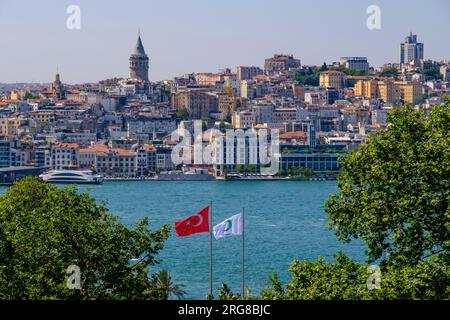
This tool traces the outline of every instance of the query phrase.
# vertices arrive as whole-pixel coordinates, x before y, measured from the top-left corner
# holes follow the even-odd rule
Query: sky
[[[320,64],[338,61],[341,56],[367,56],[370,64],[377,67],[387,62],[398,62],[399,44],[410,31],[418,35],[418,40],[424,43],[426,59],[450,60],[450,0],[339,0],[316,0],[312,1],[290,0],[155,0],[0,0],[0,83],[29,82],[53,82],[57,67],[64,83],[96,82],[103,79],[128,76],[128,59],[135,44],[139,28],[145,49],[150,59],[150,80],[155,81],[172,78],[189,72],[214,72],[227,67],[234,69],[237,65],[252,65],[263,66],[264,60],[276,53],[291,53],[304,64]],[[369,30],[365,24],[369,16],[366,12],[369,5],[376,5],[380,8],[381,30]],[[66,22],[70,15],[66,12],[68,5],[78,5],[81,11],[80,30],[67,29]]]

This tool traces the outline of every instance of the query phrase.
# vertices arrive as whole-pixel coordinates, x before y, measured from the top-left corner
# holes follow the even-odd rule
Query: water
[[[364,248],[361,243],[341,244],[327,227],[327,217],[323,205],[329,194],[337,191],[334,181],[238,181],[234,182],[212,181],[110,181],[101,185],[79,186],[80,191],[87,192],[99,201],[105,200],[111,212],[121,217],[124,224],[133,224],[147,215],[150,219],[151,228],[155,230],[165,224],[171,224],[195,213],[213,200],[213,224],[217,224],[245,207],[246,241],[246,286],[251,288],[253,294],[257,294],[267,283],[267,279],[272,271],[277,271],[282,281],[287,281],[290,276],[288,269],[291,262],[295,259],[314,259],[320,255],[331,261],[338,250],[342,250],[352,258],[362,261],[364,257]],[[175,283],[185,284],[188,299],[203,299],[209,291],[209,234],[204,233],[178,238],[174,231],[159,256],[161,263],[151,270],[167,269],[172,275]],[[213,286],[216,291],[224,280],[234,292],[241,292],[241,237],[213,240]]]

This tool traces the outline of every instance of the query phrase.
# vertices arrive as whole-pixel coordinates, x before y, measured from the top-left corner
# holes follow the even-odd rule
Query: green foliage
[[[369,269],[369,265],[356,263],[340,252],[336,257],[336,262],[327,262],[321,257],[314,261],[301,261],[295,260],[290,267],[291,279],[284,287],[273,273],[270,279],[271,284],[261,291],[261,298],[267,300],[356,300],[379,299],[385,300],[392,299],[450,299],[450,267],[434,263],[421,261],[414,267],[396,264],[380,266],[380,276],[379,289],[367,285],[373,283],[371,277],[374,273]]]
[[[370,137],[368,142],[341,160],[342,170],[338,183],[339,193],[331,196],[326,203],[326,210],[329,214],[330,228],[335,228],[337,236],[344,241],[362,237],[368,248],[368,261],[379,260],[379,281],[373,281],[377,276],[369,265],[355,262],[340,251],[334,262],[327,262],[321,257],[314,261],[294,261],[290,267],[291,278],[287,284],[283,285],[275,272],[269,278],[269,283],[260,293],[262,299],[271,300],[362,300],[375,299],[379,300],[402,299],[450,299],[450,213],[448,207],[450,196],[450,98],[446,97],[442,105],[434,107],[427,118],[423,112],[416,112],[408,106],[390,112],[388,128]],[[232,299],[235,295],[225,290],[224,298]]]
[[[33,95],[31,92],[27,91],[24,96],[24,100],[33,99],[38,99],[40,98],[39,95]]]
[[[368,261],[380,259],[388,261],[401,261],[410,266],[414,266],[429,256],[437,256],[443,264],[450,265],[450,214],[448,203],[450,196],[450,100],[447,96],[445,103],[433,108],[429,117],[406,106],[400,109],[394,109],[389,115],[390,126],[369,138],[368,142],[341,160],[341,174],[338,181],[339,194],[331,195],[326,204],[326,210],[329,215],[330,227],[335,228],[337,237],[345,242],[355,238],[362,238],[368,247]]]
[[[0,197],[0,299],[154,299],[160,297],[155,290],[152,279],[148,274],[149,267],[157,263],[155,256],[163,248],[164,242],[169,237],[170,226],[166,225],[155,232],[150,231],[148,219],[143,219],[132,229],[120,223],[118,218],[109,213],[103,204],[98,204],[87,194],[80,194],[72,187],[60,188],[40,181],[32,176],[17,182]],[[66,284],[67,276],[66,271],[69,265],[79,266],[81,273],[81,289],[69,289]]]
[[[394,67],[392,68],[386,69],[379,74],[379,76],[386,77],[392,77],[396,79],[397,79],[398,70]]]
[[[367,72],[363,70],[354,69],[350,69],[343,67],[330,67],[329,70],[341,71],[347,75],[352,76],[363,76],[367,75]]]
[[[152,278],[153,296],[160,300],[168,300],[171,296],[175,296],[179,299],[182,299],[186,293],[184,290],[184,285],[178,284],[174,284],[171,276],[167,270],[161,270],[153,275]]]
[[[218,299],[221,300],[239,300],[240,298],[240,296],[235,294],[231,291],[231,289],[226,283],[222,282],[222,285],[220,289],[219,287],[218,294]]]
[[[250,288],[246,289],[245,297],[242,297],[242,294],[237,294],[233,293],[230,287],[224,282],[222,282],[222,285],[220,289],[219,287],[218,294],[218,299],[221,300],[254,300],[258,298],[252,296]]]
[[[320,72],[321,71],[313,71],[310,69],[299,69],[295,74],[294,79],[302,84],[306,86],[319,86]]]
[[[363,76],[368,74],[364,70],[349,69],[342,67],[329,67],[324,63],[320,69],[314,71],[311,69],[302,69],[298,70],[295,74],[294,79],[299,82],[306,86],[319,86],[320,82],[320,72],[328,70],[334,70],[343,72],[348,75],[353,76]],[[352,81],[347,81],[350,82]]]
[[[440,68],[438,64],[434,63],[433,64],[423,69],[423,73],[426,81],[431,80],[441,80],[442,78],[440,72]]]
[[[265,300],[282,300],[287,298],[286,292],[284,287],[279,279],[279,278],[276,272],[274,271],[269,277],[269,281],[270,285],[265,287],[260,293],[262,298]]]
[[[181,108],[177,110],[175,115],[177,120],[177,121],[188,120],[189,118],[189,113],[187,109],[185,108]]]
[[[314,170],[310,168],[300,167],[292,166],[287,170],[283,168],[280,168],[279,173],[280,176],[285,176],[290,175],[296,177],[296,176],[305,177],[310,177],[314,176]]]

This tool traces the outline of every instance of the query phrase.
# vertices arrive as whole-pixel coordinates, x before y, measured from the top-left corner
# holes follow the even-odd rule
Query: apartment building
[[[195,91],[189,91],[183,91],[172,95],[172,107],[177,110],[186,109],[189,115],[190,119],[200,119],[205,117],[209,117],[210,113],[214,113],[218,111],[218,100],[217,96],[211,93]]]
[[[254,66],[238,66],[237,69],[237,79],[240,80],[250,80],[254,77],[258,75],[260,75],[264,73],[262,69],[258,67]]]
[[[256,123],[256,117],[253,111],[240,111],[238,112],[234,112],[233,115],[232,120],[232,124],[234,128],[249,128],[253,127]]]
[[[398,88],[399,89],[400,97],[404,102],[408,102],[413,104],[417,102],[422,96],[423,92],[423,88],[422,86],[419,82],[411,81],[396,81],[395,84]]]
[[[338,71],[332,70],[328,70],[320,73],[320,79],[319,77],[320,85],[320,86],[325,87],[331,87],[337,89],[343,89],[345,86],[345,73]]]
[[[57,170],[68,169],[75,169],[79,167],[79,161],[78,163],[79,155],[79,145],[75,143],[55,143],[51,145],[50,152],[46,160],[46,165],[52,168]]]

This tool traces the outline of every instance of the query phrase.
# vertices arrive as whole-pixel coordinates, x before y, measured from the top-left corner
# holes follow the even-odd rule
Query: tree
[[[375,299],[379,300],[398,299],[447,299],[450,295],[450,268],[436,263],[421,261],[414,267],[397,264],[381,266],[378,274],[372,266],[355,262],[341,252],[336,255],[334,262],[326,262],[321,256],[314,261],[300,261],[296,260],[290,265],[291,280],[283,286],[275,272],[269,277],[269,284],[261,292],[261,298],[267,300],[360,300]]]
[[[0,299],[154,299],[159,297],[154,288],[152,279],[149,275],[149,267],[158,263],[155,256],[162,249],[170,231],[170,226],[166,225],[154,232],[150,230],[148,218],[144,218],[133,228],[121,224],[118,218],[109,213],[104,204],[98,204],[87,194],[79,194],[74,187],[60,188],[40,181],[35,177],[28,177],[14,183],[0,198]],[[70,289],[67,285],[67,281],[77,274],[67,274],[67,268],[72,265],[80,269],[80,289]]]
[[[302,167],[301,167],[299,171],[300,171],[300,174],[306,177],[312,177],[314,174],[314,170],[310,168]]]
[[[363,76],[367,75],[367,72],[364,70],[355,69],[351,69],[343,67],[330,67],[329,70],[341,71],[347,75],[354,76]]]
[[[272,300],[363,299],[450,299],[450,213],[448,207],[450,196],[449,180],[450,160],[450,98],[446,97],[443,105],[435,106],[428,117],[422,112],[413,111],[409,106],[394,110],[389,116],[387,129],[369,137],[368,142],[341,160],[342,172],[338,181],[339,193],[331,196],[326,203],[326,210],[329,215],[330,227],[334,227],[339,238],[344,241],[360,237],[367,243],[369,263],[379,258],[378,269],[364,263],[355,262],[340,251],[335,257],[335,261],[328,262],[320,256],[314,261],[294,261],[290,267],[291,278],[284,286],[274,272],[269,278],[269,283],[260,293],[262,299]],[[229,290],[221,290],[225,299],[236,299],[236,295]]]
[[[295,176],[297,173],[298,172],[297,167],[293,166],[292,165],[289,169],[289,173],[291,176]]]
[[[226,283],[222,282],[222,285],[220,289],[219,287],[218,294],[218,299],[221,300],[236,300],[240,299],[240,296],[233,293],[231,289]]]
[[[153,275],[152,279],[155,292],[155,295],[161,300],[167,300],[173,295],[177,297],[178,299],[182,299],[186,293],[183,289],[184,285],[178,284],[174,284],[171,276],[167,270],[161,270]]]
[[[189,119],[189,113],[187,109],[185,108],[181,108],[177,110],[175,115],[178,122],[179,121],[185,120]]]
[[[441,80],[442,78],[442,77],[440,73],[440,68],[438,64],[434,63],[432,65],[428,66],[423,69],[423,73],[426,81],[433,80]]]
[[[327,71],[328,70],[328,66],[327,66],[326,62],[324,62],[320,69],[321,73],[323,71]]]
[[[313,71],[310,69],[302,69],[298,71],[297,71],[294,77],[296,81],[297,81],[307,86],[318,86],[319,84],[320,72],[318,71]]]
[[[398,71],[394,66],[393,68],[389,68],[382,71],[379,75],[382,77],[388,77],[397,78]]]
[[[40,98],[39,95],[33,95],[31,92],[27,91],[24,96],[24,100],[33,99],[38,99]]]
[[[423,112],[416,112],[408,106],[393,110],[388,117],[389,126],[375,135],[370,136],[367,142],[345,157],[341,158],[341,173],[338,180],[339,193],[332,195],[326,203],[326,210],[329,215],[330,227],[335,229],[339,239],[345,241],[362,237],[368,248],[368,261],[382,260],[390,262],[401,261],[410,266],[414,266],[421,261],[430,257],[438,258],[443,264],[450,265],[450,213],[448,205],[450,196],[450,100],[447,96],[444,103],[433,108],[429,117],[425,116]]]

